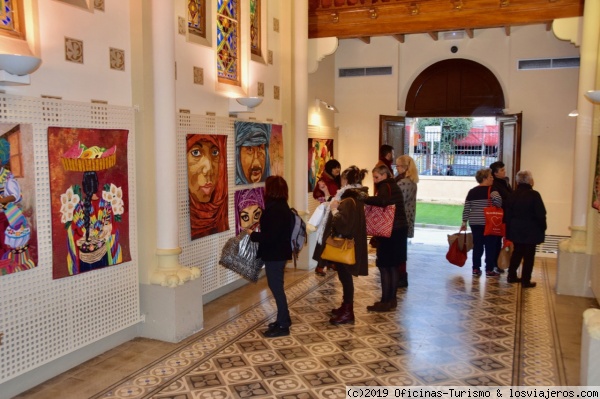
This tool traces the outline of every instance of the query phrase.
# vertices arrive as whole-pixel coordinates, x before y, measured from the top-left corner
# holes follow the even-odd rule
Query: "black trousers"
[[[282,261],[265,261],[265,268],[268,285],[274,297],[277,307],[277,317],[276,322],[283,328],[289,328],[291,320],[286,296],[284,288],[284,272],[286,264],[286,260]]]
[[[339,279],[342,286],[343,292],[343,303],[353,303],[354,294],[354,290],[353,277],[348,267],[348,265],[336,263],[336,267]]]
[[[481,270],[482,263],[481,259],[485,251],[485,258],[486,272],[493,271],[496,266],[497,268],[497,262],[499,246],[498,242],[503,238],[499,236],[485,236],[484,233],[485,226],[481,225],[470,225],[473,238],[473,252],[472,257],[473,269]]]
[[[536,244],[524,244],[514,243],[514,250],[510,262],[508,273],[508,278],[513,278],[517,277],[517,271],[522,260],[523,262],[523,266],[521,276],[522,283],[530,283],[535,257]]]

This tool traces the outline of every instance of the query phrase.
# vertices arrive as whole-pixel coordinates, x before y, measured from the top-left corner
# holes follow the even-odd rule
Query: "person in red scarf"
[[[226,135],[202,135],[196,134],[187,136],[186,149],[187,158],[190,216],[191,238],[196,239],[228,230],[228,184],[226,166]]]
[[[331,159],[325,163],[324,170],[316,184],[313,193],[313,197],[321,202],[329,201],[337,192],[341,185],[341,177],[340,179],[341,165],[336,159]]]

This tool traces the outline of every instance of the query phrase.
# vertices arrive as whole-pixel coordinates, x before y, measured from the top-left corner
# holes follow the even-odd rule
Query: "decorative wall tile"
[[[268,64],[273,64],[273,52],[272,50],[268,50],[268,54],[267,61],[268,59]]]
[[[264,97],[264,83],[262,82],[258,82],[257,95],[261,97]]]
[[[103,0],[94,0],[94,8],[97,10],[101,11],[105,11],[105,1]]]
[[[274,32],[279,32],[279,19],[275,18],[273,18],[273,28]]]
[[[83,64],[84,59],[83,56],[83,41],[67,37],[65,37],[65,59],[72,62],[79,63]]]
[[[195,67],[193,67],[193,71],[194,77],[193,76],[194,84],[203,85],[204,83],[204,81],[203,68]]]
[[[280,87],[278,86],[274,86],[274,99],[279,100],[280,98]]]
[[[178,33],[181,35],[185,35],[186,31],[186,21],[184,17],[178,16]]]
[[[123,71],[125,70],[125,54],[124,50],[112,48],[109,49],[110,55],[110,68],[113,69]]]

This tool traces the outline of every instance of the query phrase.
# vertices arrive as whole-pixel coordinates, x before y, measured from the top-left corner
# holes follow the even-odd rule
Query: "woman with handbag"
[[[366,198],[365,204],[381,207],[395,206],[391,236],[387,237],[377,236],[377,256],[376,265],[380,272],[381,289],[382,291],[381,300],[373,305],[367,307],[368,311],[384,312],[396,309],[397,305],[396,292],[399,279],[399,265],[406,264],[407,254],[407,233],[408,229],[404,204],[403,194],[393,178],[392,173],[386,165],[375,166],[372,172],[377,195]]]
[[[404,207],[406,215],[408,229],[407,230],[407,238],[414,238],[414,227],[416,215],[417,189],[417,184],[419,181],[418,171],[414,160],[408,155],[404,154],[396,159],[396,166],[398,173],[395,180],[403,195],[404,203]],[[405,261],[398,266],[399,272],[398,288],[408,287],[407,266]]]
[[[354,240],[354,247],[355,263],[349,264],[334,262],[343,291],[343,299],[341,307],[333,310],[330,322],[335,325],[339,324],[354,323],[354,314],[353,310],[354,294],[353,276],[368,276],[368,254],[364,207],[363,201],[367,198],[367,188],[362,186],[362,181],[368,171],[351,166],[341,173],[342,187],[338,192],[339,199],[333,199],[330,206],[331,210],[331,216],[326,222],[322,242],[317,244],[313,255],[313,259],[320,261],[327,244],[327,238],[334,237],[341,237]]]
[[[341,164],[336,159],[331,159],[325,163],[324,170],[316,184],[313,193],[313,197],[322,203],[326,213],[329,213],[329,206],[328,202],[332,200],[341,186],[341,179],[340,175],[341,169]],[[325,276],[325,267],[332,268],[332,263],[327,261],[323,262],[319,262],[314,272],[319,276]]]
[[[490,189],[493,183],[493,177],[491,169],[487,168],[481,168],[475,175],[476,181],[480,184],[468,192],[465,202],[462,217],[463,222],[459,231],[466,231],[468,222],[471,229],[473,238],[473,276],[478,277],[482,275],[481,266],[481,258],[485,251],[486,277],[498,277],[499,273],[494,270],[497,266],[498,250],[497,240],[502,238],[500,236],[484,235],[486,220],[484,212],[484,208],[488,207],[490,203],[496,207],[502,208],[502,199],[499,193]]]
[[[250,234],[251,241],[259,243],[256,257],[264,260],[267,281],[277,306],[277,317],[275,322],[269,324],[268,329],[263,333],[265,337],[277,337],[290,335],[289,329],[292,325],[284,287],[284,272],[287,260],[292,260],[291,238],[293,214],[287,202],[288,198],[288,187],[286,181],[280,176],[269,176],[265,182],[265,208],[260,220],[260,231],[245,230]]]

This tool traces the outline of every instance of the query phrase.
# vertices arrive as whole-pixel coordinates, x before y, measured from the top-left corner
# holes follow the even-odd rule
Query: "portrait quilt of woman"
[[[236,224],[236,236],[244,229],[250,229],[254,230],[259,222],[265,207],[264,202],[264,186],[251,189],[239,190],[235,192],[235,206],[236,212],[235,216]]]
[[[226,148],[227,135],[217,135],[193,134],[186,137],[186,157],[188,176],[191,239],[196,239],[229,230],[228,213],[228,186]]]
[[[264,182],[267,177],[271,175],[270,166],[270,156],[269,147],[271,136],[272,124],[236,121],[234,125],[235,133],[235,158],[236,156],[235,181],[235,185],[244,185]]]
[[[48,137],[53,243],[53,278],[58,279],[130,261],[129,221],[128,159],[127,150],[128,130],[64,128],[48,127]]]

